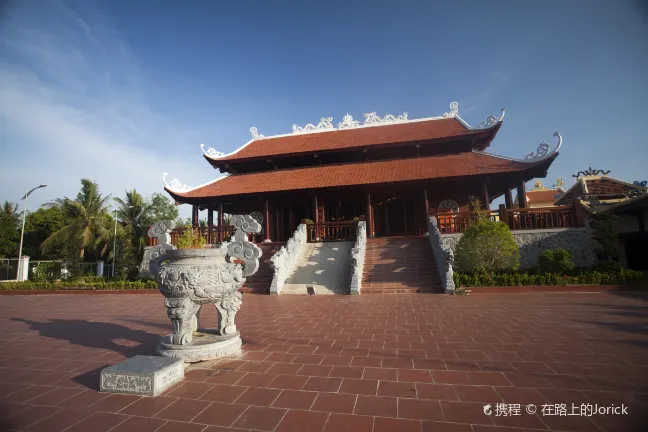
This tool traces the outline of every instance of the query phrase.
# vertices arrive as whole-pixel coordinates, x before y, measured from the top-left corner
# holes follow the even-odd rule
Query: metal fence
[[[0,281],[9,280],[16,280],[18,272],[18,258],[12,259],[0,259]]]

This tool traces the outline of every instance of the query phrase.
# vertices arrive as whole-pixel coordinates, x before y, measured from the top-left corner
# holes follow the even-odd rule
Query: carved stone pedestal
[[[101,370],[100,385],[100,391],[107,392],[151,396],[155,396],[161,393],[184,378],[184,369],[183,362],[178,359],[139,355]]]
[[[187,363],[191,363],[210,360],[224,356],[240,354],[242,342],[238,330],[234,335],[224,336],[217,335],[215,330],[206,329],[194,333],[192,341],[190,343],[182,345],[170,343],[172,335],[165,337],[161,340],[156,350],[157,354],[167,357],[171,357],[181,359]]]

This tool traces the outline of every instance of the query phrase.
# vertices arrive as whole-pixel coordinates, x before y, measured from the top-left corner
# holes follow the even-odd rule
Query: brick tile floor
[[[303,432],[418,432],[623,431],[644,430],[648,408],[648,296],[615,293],[474,295],[469,297],[435,295],[311,296],[271,296],[245,295],[237,320],[245,344],[240,357],[191,365],[184,382],[156,398],[104,394],[97,391],[100,369],[138,354],[152,354],[160,336],[171,330],[160,296],[106,295],[0,296],[0,330],[6,345],[0,353],[0,430],[27,432],[148,432],[298,431]],[[630,415],[557,416],[542,414],[542,404],[567,405],[626,406]],[[521,415],[496,416],[496,403],[520,404]],[[216,311],[206,306],[201,316],[204,326],[215,326]],[[537,405],[538,413],[526,414],[527,403]],[[483,414],[485,404],[491,404],[492,415]]]

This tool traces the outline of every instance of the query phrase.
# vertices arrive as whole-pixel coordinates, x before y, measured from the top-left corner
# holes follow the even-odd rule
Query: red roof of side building
[[[549,202],[553,203],[557,196],[561,195],[564,191],[557,189],[547,189],[545,190],[532,190],[526,192],[527,200],[528,203]]]
[[[648,189],[642,186],[628,183],[612,178],[601,176],[579,178],[575,184],[556,201],[556,204],[561,204],[571,199],[578,198],[584,199],[593,197],[602,199],[621,196],[626,196],[635,191],[646,191]]]
[[[330,165],[240,174],[223,177],[205,185],[183,192],[164,188],[178,201],[184,201],[188,198],[201,198],[284,191],[344,186],[375,184],[468,176],[523,171],[544,164],[548,167],[556,156],[535,162],[523,162],[474,151],[463,153],[422,157],[417,158]]]
[[[299,133],[252,140],[239,149],[229,154],[219,157],[212,157],[204,156],[211,161],[227,161],[322,151],[333,151],[342,149],[361,148],[377,145],[408,143],[457,137],[476,136],[482,135],[485,139],[480,141],[478,150],[484,150],[490,143],[501,126],[502,122],[498,121],[493,127],[482,129],[469,129],[455,117],[446,119],[414,120],[406,122],[375,126],[361,126],[356,128],[306,133]]]

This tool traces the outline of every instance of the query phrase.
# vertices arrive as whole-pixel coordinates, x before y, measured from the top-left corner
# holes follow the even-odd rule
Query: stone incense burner
[[[234,321],[235,316],[242,303],[242,295],[239,291],[247,277],[257,272],[261,253],[260,248],[248,241],[247,233],[258,233],[261,229],[260,225],[248,215],[231,216],[231,222],[237,229],[231,242],[221,244],[214,248],[192,249],[176,249],[170,242],[169,232],[175,227],[172,221],[157,222],[149,231],[149,236],[158,238],[158,244],[153,252],[149,267],[150,272],[155,276],[159,288],[164,297],[168,315],[173,325],[173,333],[162,339],[156,350],[159,355],[182,358],[187,362],[204,361],[240,352],[242,342]],[[214,329],[199,329],[199,320],[200,310],[204,304],[214,304],[218,313],[218,327]]]

